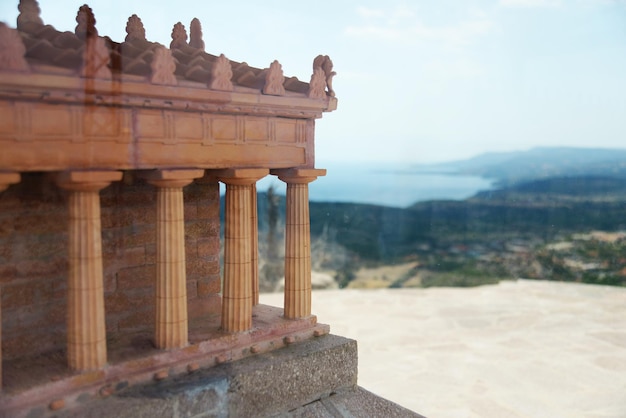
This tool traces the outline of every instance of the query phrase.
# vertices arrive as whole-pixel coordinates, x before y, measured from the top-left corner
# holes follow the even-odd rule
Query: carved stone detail
[[[43,22],[40,16],[41,11],[38,2],[35,0],[20,0],[18,7],[20,13],[17,18],[17,27],[21,28],[29,23],[33,23],[43,25]]]
[[[95,26],[96,20],[92,10],[89,6],[85,4],[79,8],[76,18],[77,25],[75,29],[75,33],[78,37],[82,39],[86,39],[99,36],[97,30]]]
[[[214,90],[227,91],[233,91],[233,85],[231,80],[233,75],[232,69],[230,61],[222,53],[217,59],[214,64],[211,71],[211,79],[209,84],[209,88]]]
[[[276,59],[270,66],[269,70],[266,75],[265,84],[263,91],[264,94],[271,95],[281,96],[285,94],[285,90],[283,85],[284,81],[284,77],[283,73],[282,66]]]
[[[308,97],[314,99],[320,99],[326,97],[326,76],[322,68],[314,68],[313,74],[312,74],[309,86]]]
[[[154,84],[167,85],[177,85],[177,80],[174,74],[176,68],[176,64],[171,51],[163,46],[159,46],[154,51],[154,55],[151,64],[152,73],[150,81]]]
[[[141,20],[136,14],[129,17],[127,22],[126,29],[127,37],[126,35],[125,41],[131,41],[135,39],[145,41],[146,39],[145,29]]]
[[[332,97],[335,97],[335,93],[332,87],[332,78],[337,74],[333,70],[333,64],[331,60],[328,55],[319,55],[314,59],[313,66],[313,72],[312,81],[315,76],[316,69],[321,69],[324,73],[325,78],[325,82],[327,89],[327,94]],[[313,88],[311,85],[309,92],[309,97],[311,97],[311,91]]]
[[[83,56],[84,65],[80,75],[87,78],[94,78],[111,79],[111,72],[108,66],[110,59],[109,51],[103,38],[95,36],[86,38],[86,44]]]
[[[170,44],[170,49],[181,48],[187,45],[187,41],[188,37],[185,27],[181,22],[177,22],[174,26],[172,30],[172,35],[171,33],[172,40]]]
[[[29,67],[24,57],[26,50],[21,38],[17,30],[11,28],[2,22],[0,22],[0,70],[24,72],[29,70]]]
[[[205,49],[205,44],[203,40],[203,36],[202,29],[200,21],[196,17],[191,21],[190,28],[190,39],[189,46],[203,50]]]

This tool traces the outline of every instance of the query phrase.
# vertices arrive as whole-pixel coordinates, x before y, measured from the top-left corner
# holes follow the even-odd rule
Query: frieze
[[[0,170],[32,171],[65,169],[75,167],[95,166],[110,169],[129,169],[163,165],[184,167],[193,166],[219,167],[225,154],[229,164],[275,166],[288,163],[297,166],[306,163],[313,139],[313,130],[308,127],[314,121],[280,117],[222,114],[159,109],[88,105],[15,101],[0,101],[0,146],[4,150],[0,158]]]

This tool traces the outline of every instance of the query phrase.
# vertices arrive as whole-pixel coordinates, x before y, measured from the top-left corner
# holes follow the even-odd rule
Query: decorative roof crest
[[[186,30],[184,26],[180,21],[174,25],[171,36],[172,40],[170,44],[170,49],[179,48],[184,47],[187,43],[188,36]]]
[[[104,39],[97,36],[91,36],[86,39],[86,44],[83,55],[83,59],[84,65],[81,72],[81,76],[89,78],[94,78],[111,79],[111,72],[108,66],[110,59],[109,49],[107,47]]]
[[[95,26],[96,20],[92,10],[87,4],[80,7],[77,13],[76,19],[77,25],[75,29],[75,33],[80,39],[84,39],[98,36],[98,32]]]
[[[17,30],[11,28],[4,23],[0,21],[0,70],[5,70],[23,72],[28,71],[29,67],[24,57],[26,50],[21,37],[17,31]]]
[[[271,63],[269,70],[266,75],[265,84],[263,91],[264,94],[271,95],[281,96],[285,94],[285,90],[283,85],[284,81],[284,77],[282,67],[282,65],[276,60]]]
[[[190,28],[190,39],[189,46],[203,50],[205,49],[205,45],[203,40],[203,36],[201,24],[199,19],[195,18],[191,21]]]
[[[323,69],[318,67],[314,69],[309,85],[308,97],[315,99],[321,99],[326,97],[326,77],[325,73]]]
[[[230,61],[226,58],[224,54],[221,54],[214,63],[211,72],[211,79],[209,84],[209,88],[214,90],[229,91],[233,91],[233,85],[231,80],[233,75],[232,69]]]
[[[18,9],[20,13],[17,18],[17,27],[20,28],[24,25],[28,23],[35,23],[43,25],[43,21],[40,16],[41,10],[37,1],[38,0],[20,0],[18,5]]]
[[[146,36],[144,26],[140,18],[135,14],[129,17],[127,22],[126,29],[127,37],[126,35],[125,41],[131,41],[136,39],[146,41]]]
[[[154,55],[151,64],[152,74],[150,80],[153,84],[168,85],[177,85],[177,80],[175,75],[176,65],[171,51],[163,46],[158,46],[154,51]]]
[[[316,77],[315,73],[318,68],[324,72],[325,79],[325,83],[328,90],[328,95],[335,98],[335,93],[332,87],[332,78],[337,74],[333,70],[333,64],[331,60],[328,55],[318,55],[314,60],[313,64],[313,68],[314,72],[310,81],[313,82],[313,78]],[[311,95],[312,85],[309,91],[309,97],[313,97]]]

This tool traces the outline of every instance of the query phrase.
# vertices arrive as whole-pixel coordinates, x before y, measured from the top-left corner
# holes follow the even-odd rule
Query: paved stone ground
[[[626,418],[626,288],[520,280],[468,289],[453,288],[315,291],[313,297],[313,310],[320,322],[330,324],[332,333],[356,339],[359,345],[359,385],[379,395],[431,418],[513,418],[517,417],[550,418]],[[282,294],[261,294],[261,302],[282,307]]]

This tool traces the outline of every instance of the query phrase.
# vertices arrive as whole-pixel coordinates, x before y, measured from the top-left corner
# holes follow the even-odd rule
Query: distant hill
[[[626,179],[600,176],[576,177],[559,177],[533,180],[479,193],[475,196],[464,201],[438,200],[419,202],[405,209],[366,204],[329,202],[310,202],[311,232],[313,237],[318,237],[330,231],[335,241],[364,259],[381,260],[391,260],[411,254],[426,243],[431,246],[436,242],[462,240],[483,239],[485,235],[497,236],[518,235],[549,235],[555,231],[602,230],[626,230]],[[258,195],[259,228],[262,233],[267,229],[267,194],[261,191]],[[285,196],[279,196],[279,217],[284,223],[285,209]],[[549,231],[546,225],[552,225]]]
[[[626,242],[608,243],[597,241],[572,242],[574,236],[588,234],[593,231],[617,232],[626,230],[626,179],[602,176],[580,176],[539,179],[487,191],[465,200],[435,200],[419,202],[407,208],[398,208],[367,204],[328,202],[310,202],[312,258],[318,269],[336,271],[336,281],[343,287],[355,277],[355,272],[364,266],[417,262],[410,274],[421,274],[422,285],[476,285],[500,277],[527,277],[552,280],[574,280],[589,283],[626,285]],[[259,247],[261,261],[268,241],[268,193],[258,193]],[[284,229],[285,203],[284,195],[277,199],[279,219],[278,234]],[[570,253],[557,253],[548,244],[554,242],[561,246],[563,240],[567,241],[563,248],[572,248]],[[402,286],[412,275],[393,281],[393,286]],[[282,236],[276,240],[282,246]]]
[[[538,201],[552,200],[550,201],[578,200],[609,201],[626,200],[626,178],[622,178],[599,176],[569,176],[567,177],[558,177],[527,181],[496,189],[477,193],[471,200],[503,200],[514,201],[518,199],[523,199],[527,202],[531,200]]]
[[[486,153],[470,159],[430,165],[424,165],[415,167],[419,170],[429,171],[454,172],[461,174],[476,175],[497,180],[502,185],[509,185],[539,179],[555,177],[580,177],[585,176],[608,177],[626,179],[626,149],[604,149],[560,147],[539,147],[527,151],[496,153]]]

